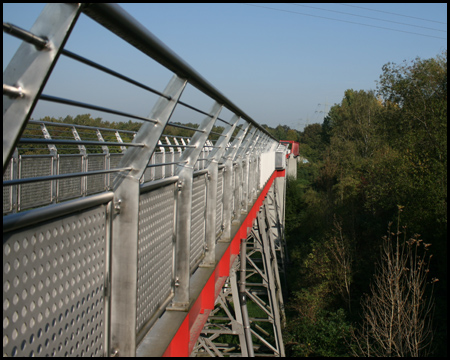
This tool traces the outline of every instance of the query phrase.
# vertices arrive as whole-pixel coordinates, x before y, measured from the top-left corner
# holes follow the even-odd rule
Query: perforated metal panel
[[[105,313],[103,295],[105,268],[106,217],[105,206],[102,205],[75,215],[65,217],[35,226],[4,234],[3,257],[3,356],[102,356],[104,351],[105,323]]]
[[[202,175],[195,178],[193,182],[191,214],[191,233],[190,256],[190,267],[191,271],[196,263],[204,253],[205,247],[205,220],[206,198],[206,179],[204,175]]]
[[[141,194],[139,201],[139,231],[138,256],[137,312],[136,331],[139,331],[152,316],[161,304],[171,295],[172,291],[173,253],[173,243],[175,208],[175,202],[174,198],[175,184],[173,184],[148,192]]]
[[[20,209],[24,209],[41,205],[52,203],[52,181],[41,181],[34,183],[19,185],[19,205]],[[19,160],[20,162],[20,178],[26,178],[53,175],[53,158],[50,156],[21,156]]]

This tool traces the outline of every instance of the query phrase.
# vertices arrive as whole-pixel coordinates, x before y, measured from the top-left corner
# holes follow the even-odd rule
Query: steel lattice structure
[[[4,30],[23,41],[3,75],[3,356],[171,356],[239,354],[252,356],[256,351],[266,355],[285,356],[281,333],[284,320],[282,287],[285,269],[284,220],[284,202],[286,151],[268,132],[221,93],[164,44],[116,4],[55,4],[48,4],[29,31],[4,22]],[[46,86],[61,58],[69,59],[157,96],[148,116],[47,94]],[[80,16],[86,16],[171,72],[173,76],[163,90],[154,89],[140,79],[133,79],[68,50],[65,46]],[[30,119],[37,104],[42,101],[90,109],[143,122],[138,131],[133,131]],[[194,87],[214,103],[208,112],[181,100],[186,86]],[[202,118],[194,128],[170,121],[180,106],[200,114]],[[188,138],[165,136],[164,131],[168,125],[192,130],[193,135]],[[29,155],[20,150],[25,144],[44,147],[47,151]],[[251,302],[262,310],[264,317],[253,316],[246,306]],[[237,340],[225,344],[223,335],[237,335]],[[216,133],[213,128],[219,121],[224,131]],[[67,131],[71,134],[61,139],[57,131]],[[75,150],[64,152],[64,146],[72,146]],[[220,118],[222,112],[228,113],[227,120]]]

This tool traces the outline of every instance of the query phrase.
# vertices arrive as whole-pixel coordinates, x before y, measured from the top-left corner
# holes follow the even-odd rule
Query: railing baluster
[[[113,183],[114,201],[116,212],[113,221],[113,229],[111,289],[111,348],[120,349],[120,356],[135,356],[136,346],[137,263],[138,227],[139,212],[140,180],[165,126],[169,119],[186,85],[186,81],[174,75],[163,93],[171,97],[171,101],[161,96],[152,110],[151,117],[159,119],[157,124],[147,122],[142,125],[136,136],[135,141],[147,144],[142,148],[130,148],[123,156],[118,167],[132,167],[131,171],[125,176],[117,175]]]
[[[214,266],[216,262],[215,253],[216,238],[217,194],[218,172],[218,162],[222,157],[226,150],[226,146],[229,141],[234,130],[240,118],[236,115],[234,115],[230,123],[232,125],[227,125],[224,129],[222,134],[223,136],[217,141],[216,146],[209,155],[208,159],[210,162],[207,168],[209,176],[207,191],[207,202],[205,232],[206,248],[205,257],[201,266]]]
[[[203,121],[199,127],[205,132],[197,132],[191,140],[190,145],[195,147],[186,149],[180,159],[182,161],[187,161],[187,163],[182,165],[177,166],[176,173],[179,177],[179,189],[177,199],[176,231],[175,262],[175,294],[170,308],[174,310],[186,310],[189,305],[190,262],[191,219],[192,190],[194,166],[200,154],[212,128],[222,108],[222,105],[215,103],[210,113]]]

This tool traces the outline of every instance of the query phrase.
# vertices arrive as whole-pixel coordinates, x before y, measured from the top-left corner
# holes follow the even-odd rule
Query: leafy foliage
[[[286,236],[290,253],[290,296],[286,306],[289,310],[287,333],[292,355],[309,356],[313,355],[330,356],[352,355],[357,344],[350,345],[351,337],[347,331],[341,332],[340,343],[346,345],[338,348],[326,342],[326,348],[314,347],[313,337],[320,337],[327,327],[321,328],[320,319],[337,319],[342,328],[353,329],[361,323],[363,307],[360,301],[369,292],[373,274],[380,270],[379,250],[387,224],[395,219],[400,203],[403,207],[402,220],[412,234],[422,234],[420,239],[433,244],[434,259],[425,275],[441,279],[435,288],[436,312],[440,314],[434,318],[434,355],[446,356],[446,284],[447,264],[446,260],[447,226],[447,52],[432,59],[419,59],[399,65],[389,63],[383,67],[376,91],[346,90],[342,102],[333,106],[321,126],[317,124],[300,134],[300,152],[307,155],[311,163],[299,165],[298,180],[288,182],[286,212]],[[428,288],[422,296],[430,298],[431,294]]]
[[[316,318],[313,322],[311,319],[298,317],[293,320],[285,331],[285,336],[286,351],[288,356],[297,356],[301,357],[314,356],[322,356],[331,357],[348,355],[350,346],[346,343],[345,338],[348,337],[351,331],[351,327],[346,320],[346,316],[343,309],[339,309],[335,312],[320,310]]]
[[[74,117],[69,115],[64,118],[56,118],[47,116],[39,120],[51,123],[60,123],[76,125],[89,126],[94,129],[79,129],[78,132],[81,139],[91,141],[99,141],[95,128],[102,128],[101,132],[103,137],[106,142],[118,142],[114,130],[118,130],[124,143],[131,143],[134,138],[132,132],[138,132],[143,122],[136,122],[129,120],[126,122],[112,122],[99,118],[94,118],[89,114],[81,114]],[[66,127],[54,126],[49,124],[45,126],[51,134],[53,139],[59,139],[74,140],[74,136],[70,127]],[[164,136],[190,137],[194,134],[194,130],[173,126],[168,124],[164,130]],[[31,144],[21,144],[20,149],[20,154],[24,155],[49,154],[48,146],[38,146]],[[32,125],[30,123],[22,136],[26,138],[43,138],[43,134],[39,125]],[[70,154],[79,153],[78,147],[72,145],[57,145],[57,152],[60,154]],[[215,141],[224,130],[224,126],[214,126],[212,130],[213,134],[210,135],[209,139]],[[102,153],[102,146],[86,146],[87,153]],[[174,124],[196,129],[199,124],[187,123],[174,123]],[[115,146],[109,146],[109,153],[120,153],[121,149]],[[236,135],[238,129],[236,129],[234,135]],[[103,129],[112,129],[110,131]]]

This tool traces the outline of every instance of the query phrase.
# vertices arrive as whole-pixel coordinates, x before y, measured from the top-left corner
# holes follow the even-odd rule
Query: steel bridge
[[[9,356],[284,356],[282,333],[284,318],[283,295],[286,255],[283,233],[285,192],[286,148],[119,6],[110,4],[52,4],[47,5],[29,31],[8,23],[3,24],[4,31],[20,39],[21,44],[3,74],[3,355]],[[135,79],[67,49],[66,44],[82,19],[99,25],[172,76],[163,90],[147,82],[148,76]],[[116,108],[102,106],[94,100],[89,102],[66,98],[48,86],[63,59],[69,59],[84,69],[114,78],[122,84],[113,91],[132,86],[156,98],[148,116],[131,111],[121,102]],[[116,118],[140,120],[140,127],[135,131],[65,122],[32,120],[33,111],[41,102],[93,110]],[[206,110],[181,98],[188,86],[210,100],[211,108]],[[196,127],[175,120],[180,109],[188,110],[198,118]],[[167,135],[167,129],[175,127],[190,131],[194,135],[185,137]],[[86,88],[95,85],[96,76],[91,76]]]

